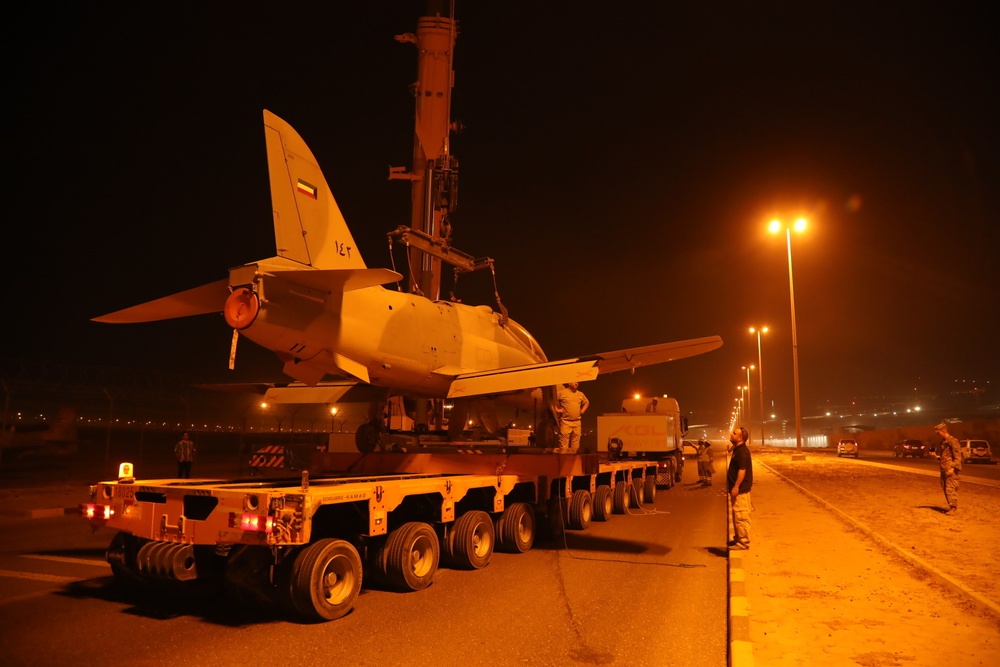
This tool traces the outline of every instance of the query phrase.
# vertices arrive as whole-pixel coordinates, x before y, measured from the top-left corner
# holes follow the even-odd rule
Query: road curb
[[[743,565],[743,556],[745,552],[737,551],[728,551],[728,585],[729,663],[729,667],[754,667],[754,663],[749,624],[749,603],[746,593],[746,577]],[[727,494],[727,542],[733,534],[731,495]]]
[[[1000,618],[1000,606],[968,588],[953,578],[937,569],[921,558],[901,549],[893,543],[864,524],[856,520],[828,502],[803,487],[762,461],[759,463],[778,477],[809,498],[815,501],[831,511],[880,545],[888,549],[906,561],[922,570],[938,583],[967,598],[974,604],[984,610]]]
[[[31,519],[46,518],[69,515],[75,514],[79,512],[79,507],[67,507],[63,508],[58,507],[54,508],[39,508],[26,510],[23,515]]]

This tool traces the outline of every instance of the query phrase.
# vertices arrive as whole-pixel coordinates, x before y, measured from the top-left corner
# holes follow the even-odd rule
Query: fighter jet
[[[598,374],[626,370],[702,354],[722,346],[721,337],[713,336],[551,361],[525,327],[490,307],[443,301],[384,287],[403,279],[397,271],[367,266],[314,156],[300,135],[285,121],[265,109],[263,113],[277,255],[230,269],[229,278],[95,318],[98,323],[135,323],[221,312],[233,332],[233,357],[239,335],[275,353],[284,363],[283,372],[307,388],[327,385],[345,387],[344,379],[381,388],[393,394],[434,399],[450,399],[507,393],[595,379]]]

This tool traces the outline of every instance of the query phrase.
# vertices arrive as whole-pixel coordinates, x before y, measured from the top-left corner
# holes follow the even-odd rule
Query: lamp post
[[[794,226],[795,232],[803,232],[808,222],[803,218],[798,218],[791,227],[778,220],[773,220],[770,224],[770,232],[779,233],[783,227],[786,231],[787,253],[788,259],[791,320],[792,351],[793,355],[793,371],[794,401],[796,425],[796,454],[793,459],[802,459],[801,415],[797,347],[797,337],[791,248],[791,232]]]
[[[741,367],[746,371],[747,380],[746,389],[747,419],[748,424],[752,425],[752,404],[751,393],[750,372],[757,367],[752,364]],[[752,435],[749,440],[752,441]]]
[[[744,398],[745,385],[738,385],[737,388],[740,393],[738,400],[739,412],[741,423],[746,421],[746,416]]]
[[[338,408],[334,406],[330,408],[331,420],[331,428],[330,432],[333,433],[335,432],[336,423],[336,416],[338,412]]]
[[[758,363],[757,367],[758,371],[759,387],[760,416],[761,422],[760,427],[761,443],[762,447],[765,443],[764,426],[766,419],[764,408],[762,369],[761,338],[761,334],[769,332],[768,326],[758,328],[750,327],[749,332],[757,335],[758,357]]]

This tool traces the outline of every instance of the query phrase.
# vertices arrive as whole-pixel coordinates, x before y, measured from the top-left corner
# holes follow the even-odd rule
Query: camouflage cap
[[[937,431],[947,430],[947,426],[944,422],[940,422],[942,423],[939,423],[934,426],[934,430]]]

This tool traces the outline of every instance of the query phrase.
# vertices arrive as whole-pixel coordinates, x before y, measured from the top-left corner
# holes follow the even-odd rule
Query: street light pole
[[[751,364],[743,367],[746,371],[747,378],[746,393],[747,415],[746,413],[747,423],[752,426],[752,408],[751,389],[750,374],[751,370],[755,369],[754,365]],[[752,442],[752,433],[749,440]]]
[[[797,347],[797,335],[792,262],[791,239],[791,227],[785,225],[789,274],[789,284],[791,315],[791,326],[793,361],[794,402],[796,423],[796,458],[800,458],[802,454],[801,415]],[[796,231],[802,231],[807,224],[805,218],[800,218],[794,224]],[[771,223],[772,232],[779,231],[782,224],[776,220]]]
[[[766,419],[763,390],[762,367],[761,340],[761,333],[767,333],[769,327],[765,326],[760,328],[750,327],[750,333],[756,333],[758,349],[758,367],[760,414],[761,423],[760,425],[761,445],[765,445],[764,426]]]

